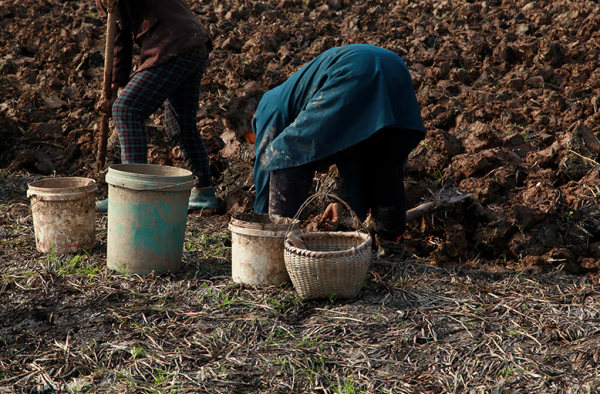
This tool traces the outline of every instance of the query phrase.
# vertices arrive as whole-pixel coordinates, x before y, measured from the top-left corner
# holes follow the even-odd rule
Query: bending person
[[[367,44],[354,44],[327,50],[295,73],[281,85],[267,92],[261,97],[251,123],[256,138],[256,160],[253,173],[256,192],[255,210],[260,213],[272,213],[292,218],[307,198],[315,172],[336,164],[341,177],[345,199],[362,221],[370,210],[374,223],[375,239],[380,259],[404,251],[403,235],[406,229],[406,214],[404,180],[405,165],[409,154],[425,136],[424,128],[410,73],[403,60],[391,51]],[[250,123],[246,119],[247,129],[243,128],[244,120],[234,114],[250,107],[250,101],[259,102],[255,91],[232,102],[226,118],[229,127],[235,130],[237,135],[251,140],[255,137],[249,132]],[[325,216],[335,221],[339,220],[340,204],[332,204],[326,209]]]
[[[209,61],[209,54],[212,48],[212,41],[207,30],[182,0],[119,0],[119,12],[115,42],[112,90],[114,98],[120,86],[124,88],[114,103],[110,100],[102,104],[108,110],[112,104],[112,115],[120,142],[122,163],[147,163],[147,136],[144,121],[165,102],[165,115],[166,131],[172,143],[180,148],[185,164],[197,179],[189,201],[189,209],[216,208],[217,202],[210,172],[208,153],[196,124],[201,80]],[[133,46],[134,42],[140,47],[139,64],[131,77]],[[108,211],[108,200],[97,201],[98,210]],[[101,15],[106,16],[106,11],[101,0],[95,2]]]

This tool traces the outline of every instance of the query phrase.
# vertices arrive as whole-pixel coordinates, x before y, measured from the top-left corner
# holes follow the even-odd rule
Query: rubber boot
[[[218,205],[217,202],[214,187],[210,187],[200,188],[193,188],[190,196],[188,208],[189,210],[210,209],[216,209]]]
[[[379,235],[376,235],[375,238],[377,246],[377,259],[384,259],[394,255],[401,259],[402,259],[404,253],[405,247],[405,240],[401,235],[396,241],[392,240],[386,240],[379,237]]]
[[[100,200],[96,201],[96,208],[101,212],[107,212],[108,210],[108,199],[103,199],[105,200]]]

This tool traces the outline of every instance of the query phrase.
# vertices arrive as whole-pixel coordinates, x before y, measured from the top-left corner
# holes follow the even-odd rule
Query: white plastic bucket
[[[95,244],[95,198],[97,190],[97,186],[94,180],[86,178],[72,177],[42,180],[33,182],[28,185],[27,197],[31,199],[31,205],[37,250],[44,253],[53,251],[57,253],[77,253],[84,250],[90,250]]]
[[[291,281],[285,266],[284,255],[284,242],[287,232],[300,233],[300,221],[273,215],[253,213],[251,214],[241,214],[233,215],[229,227],[232,233],[232,277],[234,282],[260,286],[278,285]]]

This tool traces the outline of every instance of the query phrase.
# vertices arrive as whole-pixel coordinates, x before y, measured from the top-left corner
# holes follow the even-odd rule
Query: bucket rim
[[[267,238],[279,238],[284,239],[288,233],[300,234],[300,227],[295,228],[290,231],[287,228],[279,230],[266,230],[258,228],[248,228],[236,226],[230,223],[228,227],[230,231],[234,234],[242,236],[256,237]]]
[[[254,213],[240,213],[232,215],[230,222],[230,227],[233,226],[242,229],[250,229],[272,231],[288,231],[292,229],[300,229],[301,221],[297,219],[289,218],[274,214],[262,213]],[[253,218],[258,218],[258,221],[252,221]]]
[[[79,199],[82,195],[90,195],[95,194],[98,190],[96,182],[92,178],[76,177],[63,177],[59,178],[53,178],[40,180],[29,183],[26,194],[27,198],[37,198],[38,200],[49,201],[67,201]],[[60,183],[66,184],[67,186],[45,187],[40,184],[51,183],[54,181]],[[85,184],[73,186],[68,186],[68,182],[77,180]]]
[[[132,164],[116,164],[110,166],[105,177],[106,183],[110,186],[115,186],[138,191],[154,191],[169,192],[190,191],[194,186],[196,181],[191,171],[177,167],[152,164],[130,163]],[[165,170],[164,174],[159,170]],[[172,174],[167,173],[172,171]]]
[[[114,164],[109,166],[107,174],[111,172],[122,174],[132,174],[136,176],[158,177],[173,178],[182,178],[193,177],[192,172],[183,168],[165,165],[140,163],[129,163],[125,164]],[[158,173],[141,171],[144,169],[152,169],[156,170],[161,169],[172,171],[180,174],[174,175],[162,174]],[[136,170],[134,171],[127,171],[126,168],[131,168]]]
[[[76,189],[81,189],[97,187],[95,180],[91,178],[81,177],[59,177],[53,178],[41,179],[28,183],[28,188],[34,189],[47,190],[53,190]],[[47,187],[41,185],[47,183],[51,183],[56,182],[61,183],[67,183],[70,181],[78,181],[83,183],[77,186],[61,187]]]

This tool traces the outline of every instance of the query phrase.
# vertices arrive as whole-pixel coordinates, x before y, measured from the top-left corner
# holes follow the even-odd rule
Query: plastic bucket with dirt
[[[181,267],[189,198],[195,181],[191,171],[174,167],[149,164],[118,164],[109,167],[106,179],[108,186],[108,236],[107,267],[122,273],[146,275],[152,272],[179,271]]]
[[[27,197],[30,198],[37,250],[44,253],[52,252],[61,253],[77,253],[85,250],[89,250],[95,245],[95,198],[97,190],[97,186],[94,180],[86,178],[74,177],[41,180],[33,182],[28,185]]]
[[[300,221],[269,214],[250,213],[233,215],[229,227],[232,233],[232,277],[234,282],[260,286],[278,285],[291,281],[286,269],[284,259],[284,240],[288,232],[300,233]]]

